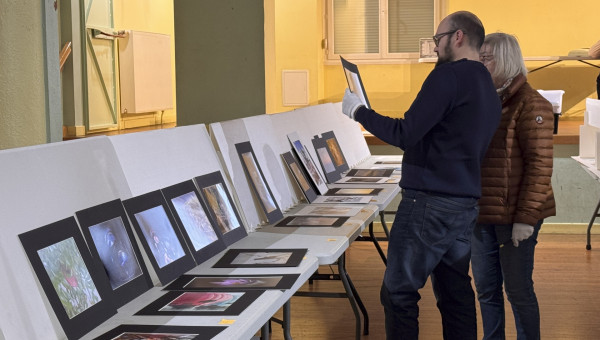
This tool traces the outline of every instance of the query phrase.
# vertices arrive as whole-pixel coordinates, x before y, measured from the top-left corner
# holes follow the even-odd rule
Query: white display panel
[[[240,119],[210,124],[209,127],[212,138],[214,140],[215,148],[219,154],[226,170],[234,190],[230,190],[238,199],[238,209],[245,219],[246,225],[249,232],[254,231],[257,226],[261,224],[266,217],[259,216],[260,205],[253,198],[252,193],[235,146],[235,144],[248,141],[248,135],[242,119]],[[266,171],[264,171],[267,177]]]
[[[0,151],[0,186],[2,190],[0,197],[0,215],[2,219],[3,236],[0,241],[0,300],[3,304],[0,314],[0,327],[6,339],[35,339],[64,338],[64,334],[36,278],[17,236],[22,233],[71,216],[76,211],[119,198],[130,198],[131,194],[113,148],[106,136]]]
[[[109,139],[114,147],[133,196],[137,196],[143,194],[188,180],[198,176],[216,171],[223,171],[204,124],[195,125],[136,133],[111,136]]]

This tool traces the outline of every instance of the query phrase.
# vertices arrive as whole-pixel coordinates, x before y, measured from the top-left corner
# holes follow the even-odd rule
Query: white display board
[[[273,124],[274,115],[260,115],[242,119],[245,125],[249,140],[270,188],[281,210],[285,211],[298,203],[300,198],[295,192],[293,185],[295,180],[289,175],[287,168],[280,154],[290,151],[290,145],[285,135],[279,134],[279,128],[276,128]],[[271,133],[265,133],[266,130]]]
[[[204,124],[128,134],[116,135],[108,138],[113,145],[131,191],[132,195],[136,196],[167,187],[193,178],[202,175],[216,171],[223,171],[205,126]]]
[[[0,198],[0,216],[2,216],[2,236],[0,240],[0,300],[2,304],[0,311],[0,327],[6,339],[49,339],[66,337],[37,279],[18,238],[19,234],[26,232],[73,215],[76,211],[119,198],[130,198],[131,194],[113,148],[106,136],[0,151],[0,187],[2,191]]]
[[[255,201],[234,144],[245,142],[249,140],[248,134],[243,122],[240,118],[235,120],[210,124],[209,129],[215,144],[215,148],[219,154],[235,191],[229,190],[235,193],[238,199],[238,207],[243,213],[248,231],[254,231],[258,225],[266,221],[266,217],[259,213],[260,210],[259,203]]]
[[[338,130],[334,130],[339,143],[350,167],[354,167],[359,163],[367,159],[371,154],[367,143],[365,139],[359,123],[349,118],[342,113],[342,102],[330,104],[333,109],[337,114],[338,122],[337,129],[339,129],[339,136],[338,134]]]

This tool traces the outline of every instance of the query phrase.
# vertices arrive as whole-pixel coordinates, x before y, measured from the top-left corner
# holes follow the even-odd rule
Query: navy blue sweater
[[[455,196],[480,198],[481,194],[480,172],[481,162],[486,152],[488,145],[498,126],[501,114],[501,103],[487,69],[480,62],[463,59],[453,62],[449,62],[436,67],[425,80],[420,91],[402,120],[383,116],[363,106],[356,112],[355,119],[367,130],[380,139],[405,151],[402,164],[402,175],[400,184],[401,188],[433,192]]]

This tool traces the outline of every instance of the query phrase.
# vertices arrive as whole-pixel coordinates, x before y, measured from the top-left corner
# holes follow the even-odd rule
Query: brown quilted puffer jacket
[[[554,118],[551,104],[527,83],[527,78],[519,74],[502,94],[502,117],[498,128],[491,142],[482,165],[482,196],[479,202],[480,210],[478,223],[487,224],[503,224],[522,223],[534,225],[540,220],[556,214],[555,203],[551,182],[553,163],[553,125]]]

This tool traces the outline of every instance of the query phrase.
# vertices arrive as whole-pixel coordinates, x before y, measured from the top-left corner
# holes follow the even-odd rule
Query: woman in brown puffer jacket
[[[491,142],[482,165],[482,196],[479,202],[480,208],[479,219],[472,238],[472,268],[483,321],[484,339],[505,339],[503,283],[514,314],[518,339],[540,339],[540,320],[538,302],[534,291],[532,278],[535,248],[538,234],[544,218],[555,215],[555,204],[551,183],[553,160],[553,113],[551,104],[527,83],[526,70],[518,43],[514,36],[502,33],[494,33],[486,36],[480,51],[480,59],[490,72],[502,102],[502,117],[498,129]]]

